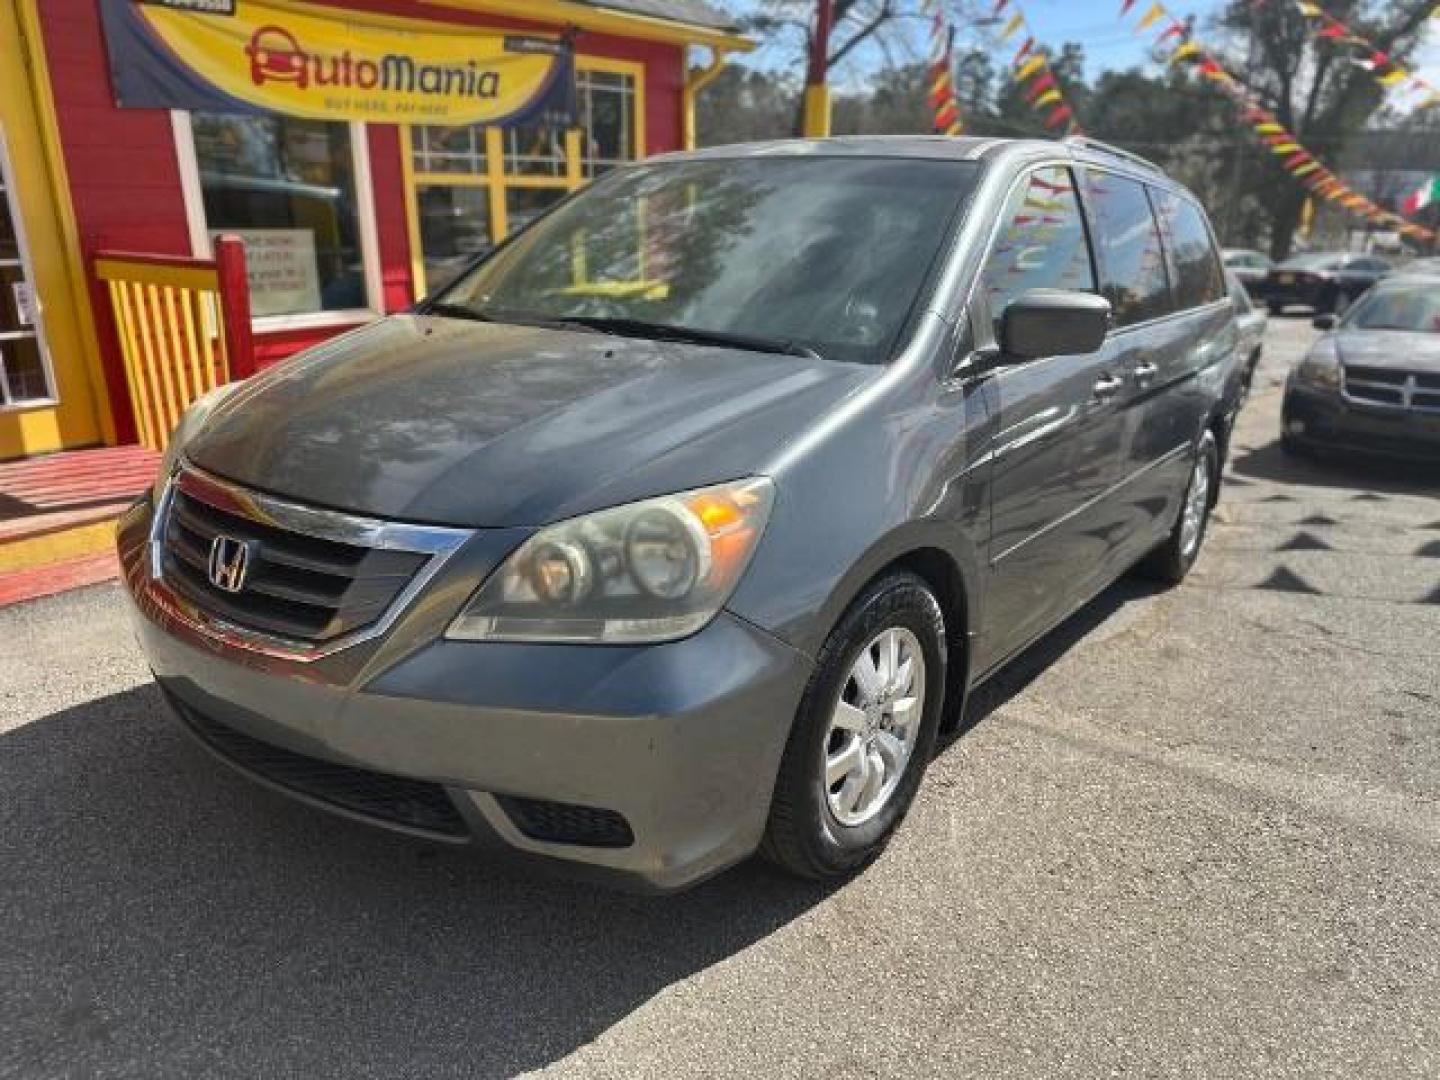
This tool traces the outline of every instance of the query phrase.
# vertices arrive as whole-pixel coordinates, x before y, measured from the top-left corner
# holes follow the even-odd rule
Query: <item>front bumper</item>
[[[546,645],[450,642],[438,635],[475,585],[450,579],[477,564],[462,555],[405,611],[386,637],[308,664],[245,652],[178,625],[151,601],[145,548],[151,509],[143,502],[122,519],[119,536],[123,578],[135,606],[137,635],[160,685],[187,725],[212,750],[247,773],[314,804],[401,831],[556,859],[636,887],[665,891],[686,886],[749,856],[761,839],[779,762],[811,665],[807,657],[727,611],[689,639],[655,646]]]
[[[1320,450],[1337,449],[1404,459],[1432,462],[1440,461],[1440,416],[1402,409],[1368,405],[1348,400],[1338,393],[1314,389],[1298,383],[1292,376],[1286,387],[1282,410],[1282,431],[1295,443]]]

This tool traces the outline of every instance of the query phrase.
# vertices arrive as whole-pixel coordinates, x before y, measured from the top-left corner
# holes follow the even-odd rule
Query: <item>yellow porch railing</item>
[[[97,278],[106,283],[139,442],[150,449],[163,450],[179,418],[194,400],[223,383],[253,374],[254,366],[243,244],[235,236],[216,238],[214,261],[109,250],[97,253],[94,265]]]

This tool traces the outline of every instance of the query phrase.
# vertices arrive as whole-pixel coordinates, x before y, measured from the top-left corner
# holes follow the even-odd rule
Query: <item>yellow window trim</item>
[[[397,125],[402,163],[402,180],[406,209],[407,236],[411,254],[412,285],[417,299],[427,293],[417,190],[424,185],[487,188],[491,235],[498,242],[508,235],[507,191],[511,188],[528,189],[574,190],[584,184],[581,140],[578,128],[568,129],[565,134],[566,172],[565,177],[505,174],[504,134],[500,127],[485,128],[486,169],[484,173],[451,173],[419,172],[414,167],[413,125]],[[576,72],[603,72],[629,76],[633,82],[632,138],[637,159],[648,155],[646,119],[647,110],[645,65],[641,62],[584,54],[576,56]]]
[[[414,181],[417,186],[487,187],[493,182],[487,174],[429,172],[413,172]],[[508,175],[503,178],[503,186],[510,188],[553,189],[567,190],[578,185],[572,183],[567,169],[567,176],[531,175]]]

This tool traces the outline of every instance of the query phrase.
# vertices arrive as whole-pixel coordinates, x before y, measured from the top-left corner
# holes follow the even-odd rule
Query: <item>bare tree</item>
[[[882,51],[890,68],[904,62],[894,54],[913,52],[899,30],[904,20],[922,20],[921,0],[834,0],[833,24],[826,56],[831,68],[849,57],[863,44],[870,42]],[[759,11],[744,20],[746,29],[758,35],[787,37],[796,44],[796,70],[800,71],[813,46],[816,8],[815,0],[764,0]],[[795,134],[801,130],[800,108],[797,103],[794,126]],[[910,60],[918,58],[912,55],[903,58]]]

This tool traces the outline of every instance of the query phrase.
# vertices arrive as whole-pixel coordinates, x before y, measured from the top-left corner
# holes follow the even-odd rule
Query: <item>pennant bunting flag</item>
[[[1423,242],[1432,243],[1438,238],[1435,231],[1408,221],[1349,187],[1309,152],[1270,111],[1261,106],[1190,34],[1188,27],[1172,19],[1154,43],[1158,44],[1178,35],[1182,41],[1170,54],[1170,62],[1190,61],[1199,75],[1212,83],[1232,101],[1244,122],[1278,160],[1278,164],[1308,190],[1367,221],[1393,228]],[[1363,55],[1352,57],[1352,61],[1368,68],[1383,85],[1392,86],[1407,82],[1423,86],[1427,92],[1427,102],[1440,103],[1440,92],[1394,64],[1386,54],[1365,42]],[[1320,29],[1334,31],[1326,36],[1346,43],[1357,37],[1312,2],[1295,0],[1297,8],[1310,20],[1328,20]],[[1157,0],[1131,29],[1141,35],[1169,15],[1163,4]],[[1440,175],[1435,176],[1429,186],[1411,196],[1405,207],[1415,204],[1417,209],[1440,199]],[[1123,2],[1120,16],[1128,14],[1134,4]],[[1046,100],[1044,94],[1037,94],[1036,106]],[[1056,106],[1055,112],[1068,108],[1062,103]]]
[[[1047,60],[1041,55],[1036,55],[1029,58],[1016,69],[1015,76],[1018,81],[1024,82],[1048,67]]]
[[[1020,5],[1010,0],[997,0],[991,17],[998,17],[1002,11],[1009,10],[1011,14],[997,35],[999,44],[1005,44],[1023,30],[1024,37],[1011,62],[1012,76],[1021,89],[1022,96],[1040,115],[1047,130],[1055,131],[1063,126],[1059,134],[1080,134],[1080,128],[1050,64],[1048,56],[1039,48],[1037,39]],[[1122,0],[1123,15],[1136,0]]]
[[[1295,5],[1305,20],[1312,37],[1338,47],[1348,47],[1356,51],[1350,58],[1352,62],[1368,71],[1387,92],[1406,85],[1418,95],[1418,100],[1412,103],[1416,108],[1429,108],[1440,103],[1440,91],[1421,76],[1394,62],[1389,55],[1339,19],[1331,15],[1318,4],[1304,0],[1295,0]],[[1438,4],[1432,13],[1440,12]]]
[[[1166,16],[1167,12],[1163,4],[1157,1],[1142,17],[1136,27],[1136,32],[1143,32]]]
[[[933,128],[937,134],[956,136],[963,134],[964,126],[952,75],[952,46],[953,34],[941,0],[924,0],[923,9],[930,19],[930,42],[931,46],[927,101],[931,108]],[[1001,6],[1009,0],[999,0]]]

